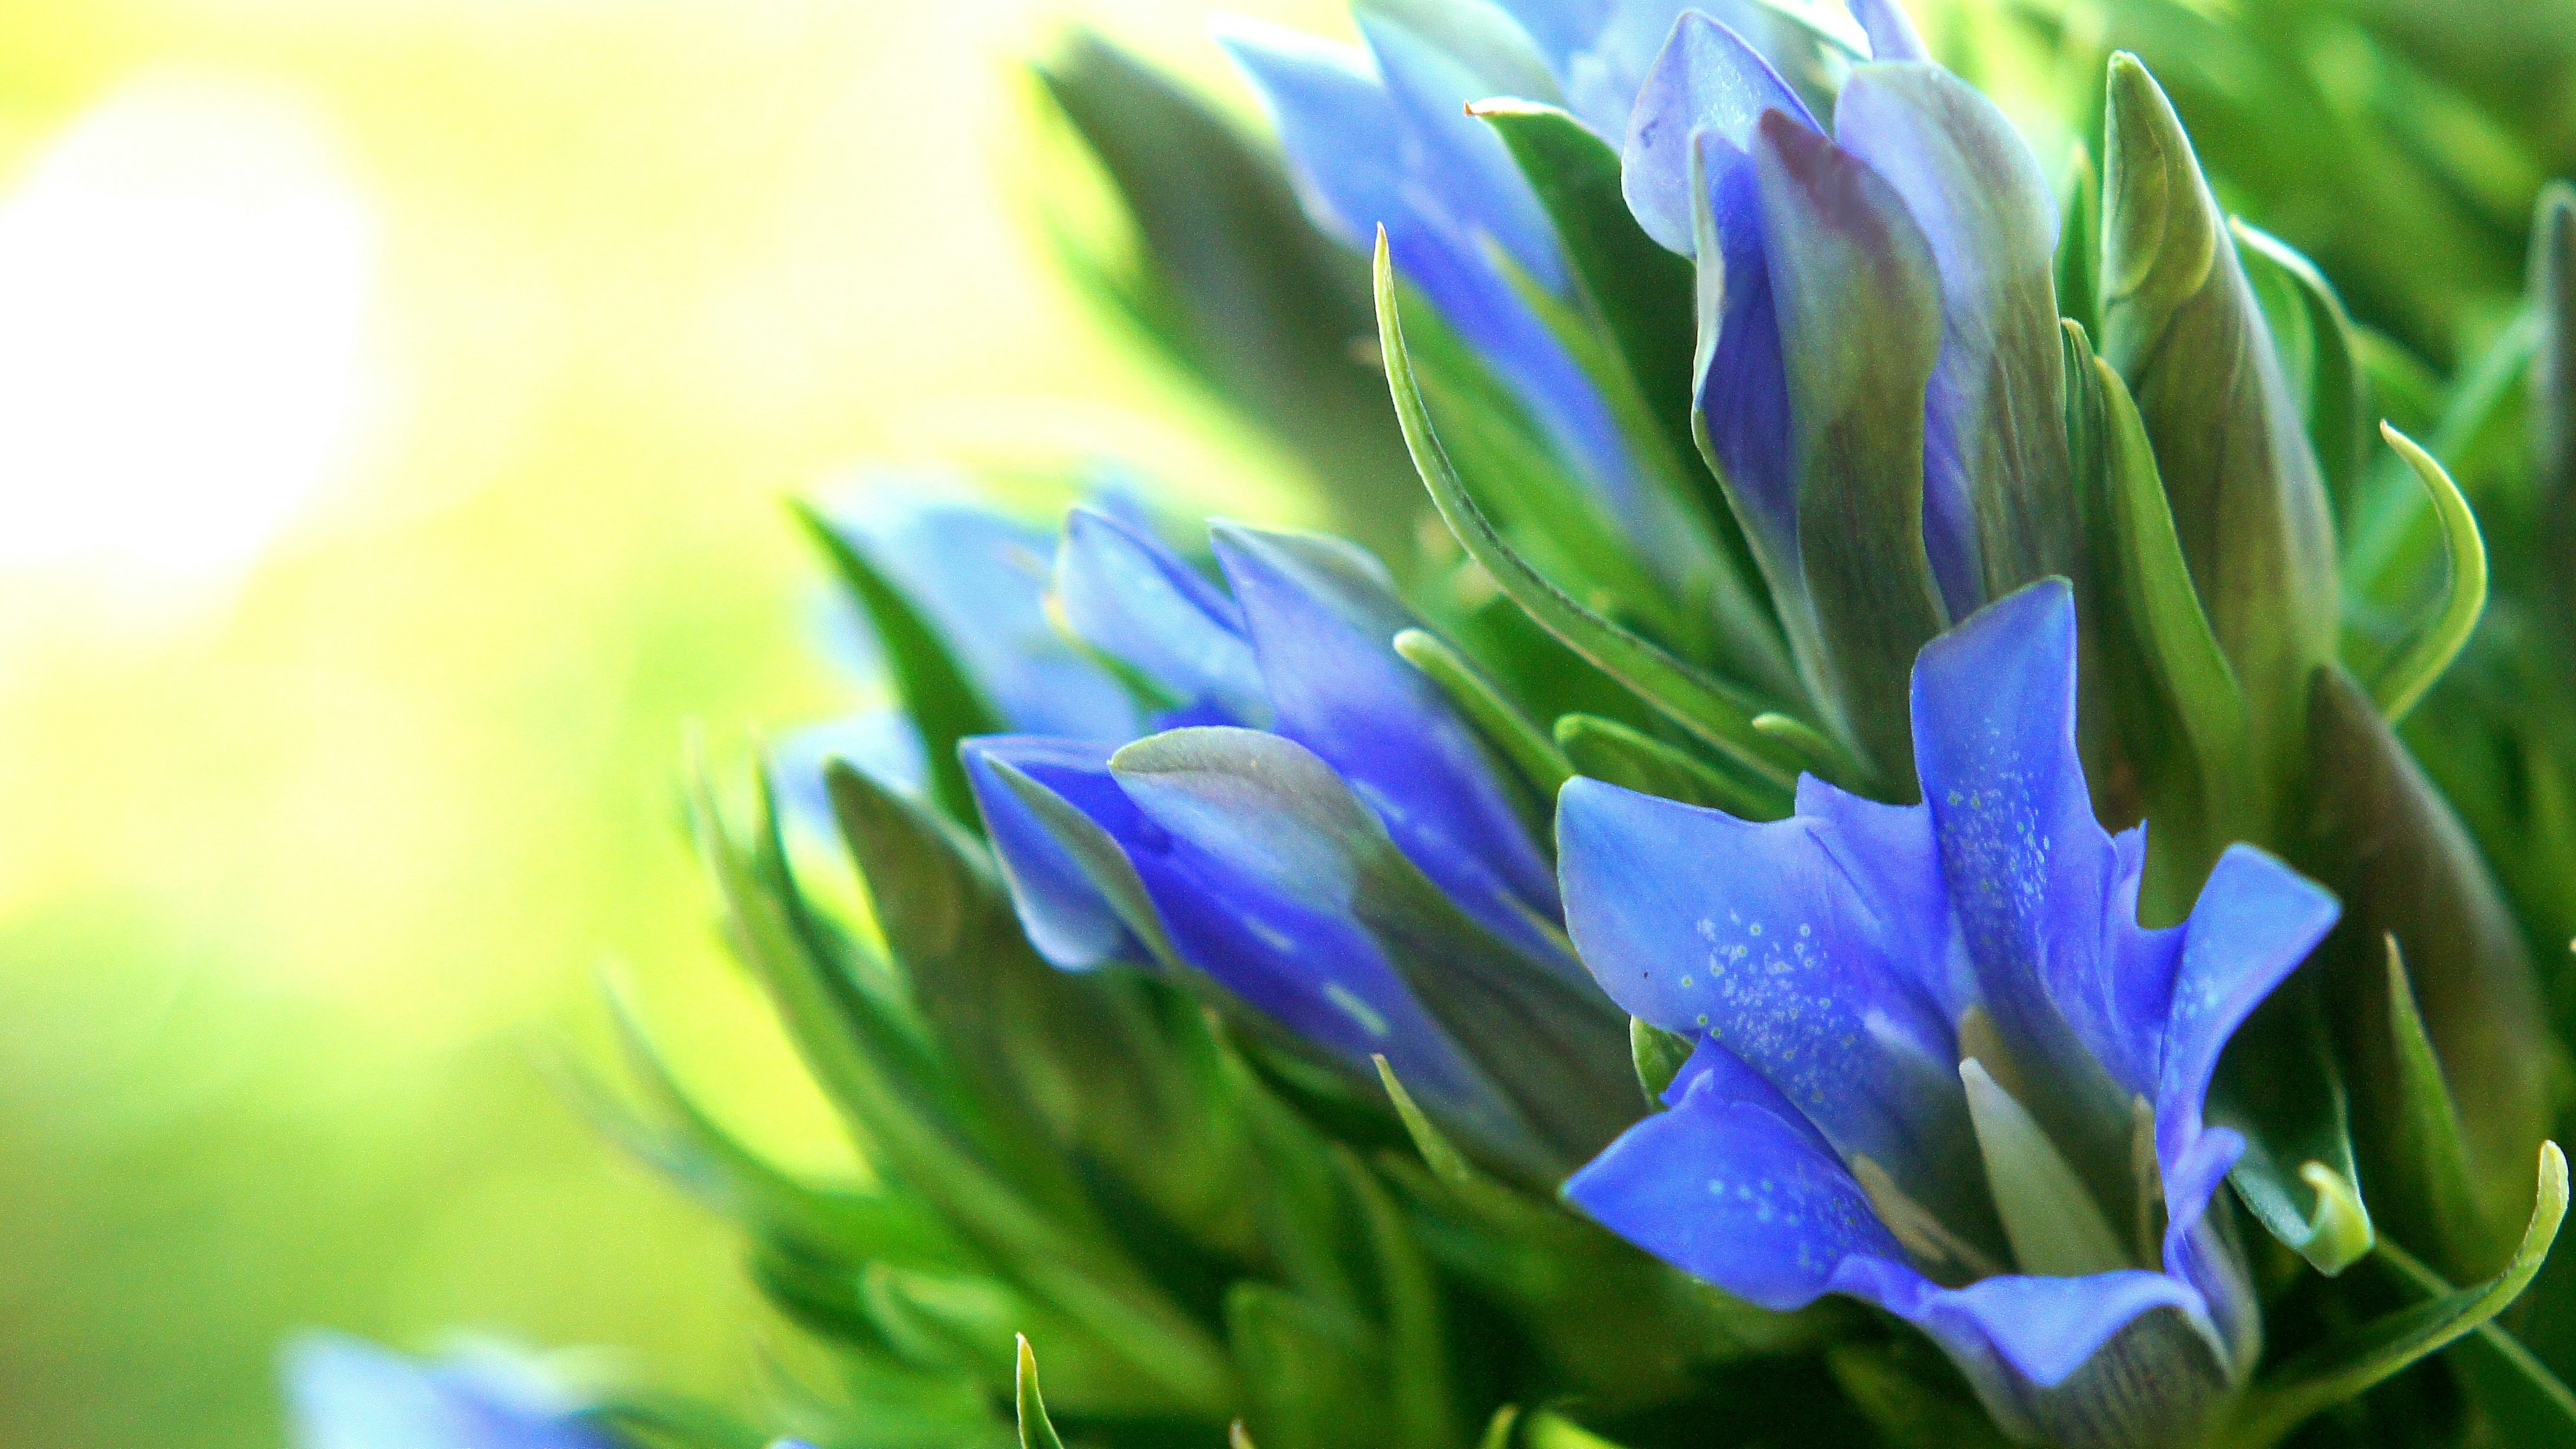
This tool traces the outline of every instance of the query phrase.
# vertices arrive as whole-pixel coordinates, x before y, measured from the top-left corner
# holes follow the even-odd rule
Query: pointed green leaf
[[[2374,684],[2373,695],[2392,724],[2403,719],[2464,647],[2483,610],[2487,594],[2488,572],[2485,546],[2469,504],[2449,475],[2434,458],[2388,423],[2382,423],[2382,435],[2422,479],[2440,522],[2448,575],[2439,607],[2399,654],[2385,666]]]
[[[1453,534],[1516,603],[1570,648],[1713,747],[1757,775],[1787,785],[1791,778],[1750,723],[1752,713],[1669,653],[1588,609],[1536,571],[1503,539],[1454,468],[1435,431],[1407,348],[1384,237],[1381,231],[1376,260],[1381,347],[1396,408],[1416,466]]]
[[[2088,147],[2079,139],[2072,146],[2062,187],[2064,203],[2055,273],[2055,288],[2061,315],[2078,323],[2087,333],[2100,333],[2101,190],[2099,174]]]
[[[2256,1386],[2241,1403],[2224,1441],[2238,1449],[2268,1449],[2314,1413],[2351,1398],[2478,1329],[2507,1307],[2538,1273],[2566,1214],[2568,1191],[2567,1160],[2553,1141],[2540,1147],[2537,1197],[2518,1245],[2502,1272],[2486,1281],[2398,1311],[2293,1359]]]
[[[2386,937],[2387,966],[2385,984],[2398,1110],[2392,1129],[2392,1155],[2405,1164],[2442,1235],[2436,1242],[2452,1242],[2478,1235],[2480,1215],[2457,1107],[2417,1005],[2399,943],[2392,934]]]
[[[1333,1158],[1356,1205],[1380,1302],[1382,1348],[1379,1356],[1386,1378],[1395,1449],[1449,1449],[1456,1443],[1458,1407],[1453,1401],[1444,1309],[1436,1278],[1405,1217],[1383,1187],[1348,1149],[1337,1149]]]
[[[1049,1419],[1041,1391],[1034,1354],[1027,1335],[1016,1335],[1015,1405],[1020,1449],[1064,1449],[1063,1441]]]
[[[2446,1360],[2457,1372],[2484,1420],[2489,1442],[2543,1449],[2569,1449],[2576,1444],[2576,1394],[2513,1335],[2492,1319],[2448,1349]],[[2456,1292],[2452,1284],[2392,1243],[2381,1244],[2381,1259],[2421,1297],[2436,1300]]]
[[[1657,1027],[1639,1018],[1631,1017],[1629,1022],[1631,1055],[1640,1086],[1651,1109],[1661,1107],[1663,1095],[1691,1056],[1694,1046],[1688,1039]]]
[[[2465,1279],[2491,1271],[2511,1246],[2523,1192],[2520,1167],[2557,1119],[2566,1068],[2564,1052],[2547,1028],[2542,995],[2523,937],[2493,878],[2458,820],[2349,673],[2332,668],[2318,672],[2312,706],[2314,789],[2304,803],[2305,834],[2292,859],[2344,902],[2344,918],[2317,954],[2329,1019],[2351,1093],[2361,1174],[2382,1232],[2432,1250],[2443,1271]],[[2431,1197],[2403,1131],[2407,1098],[2387,989],[2386,937],[2400,941],[2422,1025],[2456,1105],[2479,1210],[2475,1224],[2459,1224]]]
[[[1515,770],[1543,804],[1552,804],[1557,790],[1573,772],[1558,746],[1490,680],[1451,645],[1422,629],[1399,631],[1392,644],[1398,654],[1437,683],[1490,747]]]
[[[1577,772],[1640,792],[1723,810],[1746,819],[1771,820],[1787,815],[1791,792],[1772,784],[1743,782],[1677,749],[1618,722],[1596,716],[1578,714],[1561,717],[1554,728],[1557,742]]]
[[[1406,1131],[1425,1163],[1437,1178],[1453,1183],[1474,1180],[1478,1175],[1458,1150],[1430,1120],[1396,1075],[1385,1056],[1377,1053],[1372,1059],[1380,1079]]]
[[[937,629],[862,550],[818,512],[798,504],[798,512],[864,610],[885,653],[896,694],[918,732],[930,768],[933,791],[942,808],[955,822],[974,830],[980,821],[956,746],[963,737],[1001,732],[1005,724]]]

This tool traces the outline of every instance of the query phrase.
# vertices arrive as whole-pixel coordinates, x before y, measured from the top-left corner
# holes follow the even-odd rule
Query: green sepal
[[[2392,425],[2382,423],[2382,436],[2423,482],[2438,520],[2446,561],[2446,576],[2438,607],[2373,681],[2372,693],[2391,723],[2402,720],[2466,645],[2485,606],[2488,584],[2487,552],[2476,519],[2465,497],[2440,463]]]
[[[1782,819],[1790,810],[1791,792],[1771,782],[1746,782],[1619,722],[1592,715],[1574,714],[1561,717],[1554,727],[1556,742],[1577,772],[1636,791],[1706,807],[1723,809],[1742,818],[1761,820]]]
[[[1623,1043],[1620,1021],[1589,985],[1488,931],[1429,880],[1395,845],[1377,816],[1327,764],[1293,741],[1260,731],[1207,726],[1171,731],[1128,745],[1111,758],[1112,772],[1133,799],[1155,798],[1163,810],[1188,813],[1197,841],[1327,914],[1350,916],[1368,931],[1408,989],[1536,1135],[1527,1143],[1487,1143],[1513,1157],[1517,1168],[1547,1179],[1589,1158],[1638,1115],[1625,1074],[1614,1071]]]
[[[1479,1176],[1467,1160],[1430,1119],[1402,1083],[1383,1054],[1375,1054],[1372,1060],[1381,1081],[1409,1137],[1428,1168],[1444,1182],[1465,1182]]]
[[[1041,1390],[1035,1358],[1029,1339],[1024,1333],[1015,1336],[1015,1360],[1014,1393],[1019,1449],[1064,1449],[1064,1444],[1049,1417]]]
[[[2350,319],[2339,297],[2313,263],[2286,243],[2236,217],[2229,220],[2248,281],[2266,317],[2291,394],[2303,400],[2307,434],[2319,464],[2324,485],[2339,517],[2347,516],[2366,456],[2365,388]]]
[[[2397,1113],[2391,1125],[2391,1156],[2406,1165],[2406,1180],[2441,1233],[2435,1243],[2476,1242],[2481,1217],[2458,1109],[2419,1010],[2399,942],[2394,935],[2386,937],[2385,1008],[2395,1080]]]
[[[2210,1122],[2237,1130],[2247,1147],[2229,1176],[2237,1194],[2267,1230],[2321,1273],[2333,1277],[2371,1252],[2376,1232],[2359,1190],[2346,1089],[2332,1051],[2312,977],[2298,977],[2275,991],[2237,1032],[2222,1055],[2207,1109]]]
[[[1651,1109],[1660,1109],[1663,1097],[1694,1051],[1694,1044],[1686,1037],[1661,1029],[1639,1018],[1631,1017],[1629,1023],[1631,1056],[1640,1087]]]
[[[2510,1305],[2537,1275],[2564,1219],[2569,1191],[2566,1159],[2554,1142],[2543,1142],[2539,1150],[2538,1190],[2526,1226],[2503,1270],[2487,1280],[2395,1312],[2297,1356],[2265,1377],[2240,1402],[2219,1440],[2230,1449],[2268,1449],[2316,1412],[2353,1397],[2477,1330]]]
[[[1754,711],[1665,650],[1588,608],[1531,566],[1502,536],[1459,475],[1434,429],[1405,338],[1383,231],[1376,252],[1381,347],[1396,408],[1417,469],[1454,535],[1511,599],[1573,651],[1714,748],[1756,774],[1785,785],[1791,781],[1773,746],[1750,725]]]
[[[1574,771],[1559,746],[1465,656],[1436,635],[1420,629],[1405,629],[1393,637],[1396,653],[1435,682],[1500,759],[1509,765],[1543,809],[1551,810],[1556,792]]]
[[[2101,662],[2081,679],[2088,778],[2099,781],[2101,814],[2115,823],[2153,818],[2147,879],[2142,889],[2141,916],[2150,926],[2180,922],[2228,842],[2253,836],[2267,811],[2245,756],[2246,714],[2234,670],[2219,645],[2190,578],[2151,443],[2125,383],[2092,349],[2080,326],[2065,326],[2070,439],[2090,558],[2079,580],[2079,615],[2087,615]]]
[[[951,820],[971,830],[980,830],[980,817],[956,747],[963,738],[1002,732],[1006,725],[937,628],[859,547],[812,507],[799,503],[795,510],[865,612],[885,654],[896,696],[918,733],[930,771],[932,793]]]

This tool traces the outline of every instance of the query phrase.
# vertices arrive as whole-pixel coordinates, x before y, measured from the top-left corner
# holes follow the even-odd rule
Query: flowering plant
[[[755,1424],[629,1389],[551,1414],[341,1349],[304,1360],[318,1444],[833,1446],[1255,1443],[1274,1449],[1781,1443],[2223,1446],[2576,1442],[2576,1301],[2544,1266],[2567,1203],[2557,961],[2575,928],[2576,602],[2565,579],[2576,446],[2576,194],[2541,198],[2526,300],[2456,378],[2476,277],[2407,278],[2349,240],[2338,251],[2376,327],[2300,252],[2224,209],[2180,113],[2134,54],[2087,66],[2091,139],[2054,165],[1887,0],[1357,0],[1358,49],[1246,25],[1223,37],[1276,124],[1278,152],[1099,42],[1081,41],[1043,78],[1125,202],[1136,245],[1067,259],[1162,355],[1311,465],[1346,539],[1229,523],[1187,527],[1114,490],[1043,526],[933,498],[809,516],[879,647],[888,708],[792,737],[750,781],[701,770],[693,820],[729,929],[871,1170],[867,1185],[811,1180],[764,1160],[690,1099],[627,1008],[636,1142],[743,1224],[768,1294],[844,1371]],[[2443,92],[2539,170],[2555,161],[2505,87]],[[2304,63],[2251,20],[2183,51],[2295,75]],[[845,903],[816,874],[827,842],[854,858],[863,890]],[[2171,7],[2128,0],[2104,22],[2157,37]]]

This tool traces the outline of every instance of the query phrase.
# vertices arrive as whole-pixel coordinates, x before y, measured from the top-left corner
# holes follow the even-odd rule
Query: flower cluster
[[[1434,1449],[1465,1443],[1925,1442],[1934,1433],[2081,1449],[2273,1445],[2326,1409],[2375,1443],[2576,1436],[2563,1305],[2539,1272],[2567,1200],[2553,1127],[2568,1076],[2530,944],[2568,935],[2576,745],[2539,715],[2576,695],[2576,616],[2549,552],[2576,535],[2576,192],[2543,199],[2529,310],[2445,404],[2454,447],[2527,423],[2533,448],[2469,491],[2393,425],[2374,461],[2360,420],[2374,407],[2418,423],[2430,395],[2302,255],[2223,210],[2173,103],[2134,56],[2106,56],[2098,174],[2081,146],[2060,171],[1887,0],[1359,0],[1356,48],[1240,23],[1220,35],[1275,123],[1277,148],[1096,43],[1046,77],[1137,223],[1134,256],[1084,264],[1119,313],[1247,420],[1336,468],[1319,494],[1354,520],[1406,516],[1358,458],[1407,458],[1447,531],[1371,529],[1387,556],[1324,534],[1174,522],[1121,491],[1041,527],[928,489],[810,518],[871,634],[885,707],[791,737],[742,808],[702,783],[694,813],[729,928],[873,1172],[864,1191],[769,1165],[690,1100],[629,1014],[640,1146],[750,1226],[764,1287],[847,1366],[846,1399],[798,1399],[780,1426],[831,1447],[1019,1441],[1214,1442],[1227,1424],[1265,1449]],[[760,1430],[644,1402],[370,1439],[334,1426],[504,1414],[476,1389],[334,1348],[301,1371],[313,1444],[754,1445]],[[789,840],[848,846],[864,890],[837,905]],[[1373,252],[1374,338],[1342,331]],[[1354,353],[1383,371],[1386,395],[1350,403]]]

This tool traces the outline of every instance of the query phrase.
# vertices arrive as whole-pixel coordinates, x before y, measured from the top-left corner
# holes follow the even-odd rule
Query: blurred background
[[[1219,464],[1198,423],[1053,280],[1015,184],[1054,164],[1017,69],[1070,14],[1024,0],[9,0],[0,7],[0,1382],[0,1441],[66,1448],[277,1444],[280,1338],[321,1325],[423,1349],[457,1326],[536,1345],[618,1344],[650,1378],[732,1397],[752,1382],[759,1317],[723,1229],[607,1147],[561,1086],[559,1061],[594,1049],[593,971],[615,962],[639,980],[648,1011],[753,1134],[793,1150],[818,1119],[716,957],[672,788],[688,722],[732,743],[852,702],[811,646],[820,583],[780,503],[862,460],[1027,463],[1114,449],[1215,505],[1262,512],[1260,465]],[[1126,0],[1089,18],[1235,97],[1193,2]],[[1334,30],[1330,1],[1238,0],[1229,9]]]

